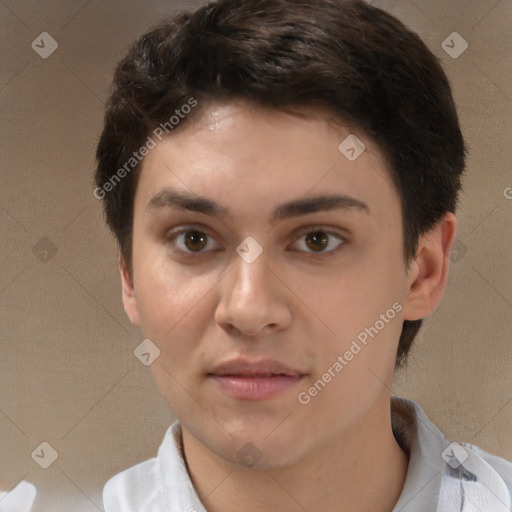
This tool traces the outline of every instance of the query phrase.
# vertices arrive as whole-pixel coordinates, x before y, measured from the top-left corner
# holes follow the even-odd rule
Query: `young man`
[[[349,511],[396,512],[509,511],[511,507],[512,464],[473,447],[448,441],[415,403],[390,396],[394,369],[402,364],[423,320],[437,308],[446,287],[449,255],[456,229],[455,209],[464,165],[465,149],[448,81],[436,59],[417,36],[390,15],[361,1],[325,0],[222,0],[173,19],[140,38],[118,66],[99,145],[95,195],[104,201],[107,221],[119,241],[124,307],[131,321],[146,337],[145,352],[158,386],[178,421],[168,430],[157,456],[112,478],[104,488],[105,511],[286,511]]]

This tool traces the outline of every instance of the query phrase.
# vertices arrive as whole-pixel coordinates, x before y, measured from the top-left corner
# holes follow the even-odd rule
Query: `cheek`
[[[137,303],[143,332],[145,336],[155,342],[163,352],[172,351],[174,355],[178,351],[191,350],[197,343],[194,334],[200,329],[204,321],[212,314],[208,309],[208,301],[209,295],[218,280],[212,275],[202,274],[201,276],[191,275],[189,271],[165,262],[159,262],[157,258],[148,258],[149,263],[139,267],[137,294]]]
[[[325,281],[323,287],[306,295],[313,304],[318,304],[319,312],[324,315],[326,321],[337,336],[353,336],[366,327],[371,325],[397,301],[401,299],[401,290],[399,274],[389,266],[380,266],[371,260],[367,262],[362,258],[358,263]]]
[[[148,265],[140,275],[143,286],[138,292],[139,313],[144,336],[152,341],[160,349],[160,356],[152,363],[151,368],[157,386],[174,413],[184,416],[190,408],[190,395],[194,389],[193,382],[201,368],[201,352],[204,333],[211,321],[212,316],[211,291],[217,280],[204,276],[200,278],[188,276],[183,272],[155,265]]]
[[[344,379],[355,384],[359,381],[364,386],[371,374],[370,370],[382,378],[387,377],[388,368],[393,368],[397,345],[402,327],[402,282],[404,278],[398,252],[391,245],[388,250],[381,246],[379,251],[382,256],[381,260],[372,254],[359,258],[350,265],[333,274],[332,278],[323,282],[323,286],[312,289],[307,296],[313,310],[329,329],[323,329],[321,357],[322,365],[318,370],[324,372],[333,365],[339,355],[343,356],[348,351],[347,355],[350,360],[343,371]]]

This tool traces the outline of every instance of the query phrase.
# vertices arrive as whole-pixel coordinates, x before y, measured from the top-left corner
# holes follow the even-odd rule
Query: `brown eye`
[[[329,242],[329,235],[323,231],[314,231],[316,232],[311,232],[306,235],[305,241],[307,246],[315,252],[319,252],[323,251]]]
[[[296,241],[294,245],[299,251],[320,256],[327,256],[333,254],[338,248],[346,242],[346,238],[342,235],[336,232],[333,232],[324,228],[311,228],[311,229],[303,233]]]
[[[205,248],[207,244],[208,236],[204,233],[197,231],[189,231],[184,234],[184,243],[187,249],[193,252],[200,251]]]
[[[213,252],[223,249],[215,240],[213,236],[200,229],[194,229],[194,227],[184,227],[182,228],[173,230],[167,233],[165,238],[166,244],[177,258],[186,259],[205,257]]]

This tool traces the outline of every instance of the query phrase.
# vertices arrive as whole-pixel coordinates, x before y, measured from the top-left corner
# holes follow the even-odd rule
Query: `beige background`
[[[116,472],[155,455],[164,433],[173,418],[156,389],[149,372],[132,354],[143,337],[130,326],[121,307],[114,241],[103,224],[100,202],[92,196],[92,176],[95,146],[101,127],[104,101],[113,66],[131,41],[168,13],[201,2],[66,0],[0,0],[1,52],[0,100],[2,115],[2,162],[0,174],[0,260],[0,490],[10,490],[23,478],[39,488],[34,511],[102,511],[101,490],[105,481]],[[449,436],[460,441],[469,441],[511,460],[512,456],[512,345],[511,341],[512,269],[510,234],[512,212],[511,163],[512,99],[512,0],[398,0],[377,2],[418,32],[441,61],[452,81],[462,124],[471,152],[459,216],[457,251],[453,254],[449,287],[439,311],[427,323],[412,353],[408,369],[396,377],[395,393],[419,401],[432,420]],[[42,442],[47,442],[58,452],[58,459],[45,471],[30,456]],[[30,46],[41,32],[48,32],[58,43],[58,49],[44,60]],[[440,45],[455,30],[469,43],[469,48],[455,60]]]

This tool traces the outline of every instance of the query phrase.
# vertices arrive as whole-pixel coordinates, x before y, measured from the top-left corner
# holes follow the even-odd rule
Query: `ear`
[[[119,267],[122,285],[122,297],[124,309],[132,324],[136,327],[140,327],[140,322],[137,304],[137,300],[132,277],[129,272],[121,252],[119,254]]]
[[[443,297],[448,279],[449,261],[450,252],[455,238],[457,220],[454,214],[448,212],[439,223],[430,231],[420,238],[415,259],[412,263],[408,273],[408,293],[404,305],[404,320],[417,320],[427,317],[434,312]]]

